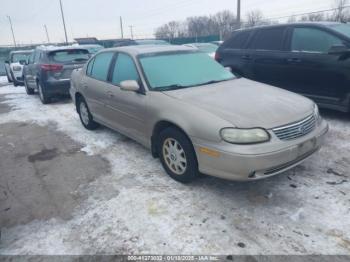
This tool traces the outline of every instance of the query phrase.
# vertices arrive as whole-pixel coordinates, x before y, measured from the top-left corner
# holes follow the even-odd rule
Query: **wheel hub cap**
[[[168,168],[174,173],[178,175],[182,175],[186,172],[187,166],[187,160],[185,152],[181,145],[178,141],[173,138],[169,138],[164,141],[162,149],[163,157]]]

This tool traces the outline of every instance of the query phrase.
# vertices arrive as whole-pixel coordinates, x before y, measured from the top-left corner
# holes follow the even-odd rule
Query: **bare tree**
[[[245,24],[248,27],[252,27],[264,24],[266,24],[266,20],[265,20],[261,11],[259,10],[255,10],[250,12],[246,15],[247,19],[247,20]]]
[[[292,15],[294,16],[289,17],[287,21],[287,23],[295,23],[297,21],[296,16]]]
[[[327,20],[327,19],[324,14],[325,13],[315,13],[311,14],[305,15],[301,17],[300,21],[323,21]]]
[[[216,25],[217,26],[216,33],[217,34],[219,33],[222,39],[223,38],[224,39],[228,37],[234,29],[238,28],[239,26],[237,23],[237,19],[235,14],[228,10],[224,10],[224,11],[216,13],[213,17],[212,19]]]
[[[347,7],[349,3],[348,0],[335,0],[335,4],[336,10],[334,11],[333,18],[334,21],[342,22],[346,22],[350,20],[350,15]]]
[[[155,34],[156,38],[161,38],[172,39],[184,35],[184,31],[180,22],[174,21],[172,21],[156,29]]]

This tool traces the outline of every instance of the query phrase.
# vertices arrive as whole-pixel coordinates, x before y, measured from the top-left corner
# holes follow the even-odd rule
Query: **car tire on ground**
[[[161,132],[159,138],[158,149],[158,153],[160,157],[161,162],[164,168],[170,177],[179,182],[184,183],[188,183],[196,179],[199,175],[198,166],[196,155],[192,144],[188,137],[180,130],[174,127],[170,127]]]
[[[33,89],[29,87],[28,86],[27,81],[25,77],[23,77],[24,81],[24,84],[26,92],[28,95],[33,95],[34,93],[34,89]]]
[[[84,98],[83,97],[79,97],[77,101],[77,107],[79,116],[82,124],[86,129],[91,130],[95,130],[100,125],[94,121],[87,104]]]
[[[37,84],[39,96],[40,99],[43,104],[47,104],[51,102],[51,97],[48,96],[40,83],[41,82],[37,82]]]

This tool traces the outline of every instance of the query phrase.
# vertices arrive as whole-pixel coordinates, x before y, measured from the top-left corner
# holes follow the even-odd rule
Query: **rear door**
[[[232,72],[245,77],[250,78],[252,77],[252,67],[253,63],[252,56],[252,50],[247,49],[247,44],[250,37],[253,31],[248,31],[240,31],[234,32],[231,38],[225,42],[220,46],[218,51],[219,55],[219,62],[225,67],[230,67],[232,70]]]
[[[286,85],[286,81],[285,76],[288,69],[288,66],[285,61],[286,51],[286,38],[287,28],[283,26],[276,26],[257,30],[252,39],[250,48],[254,49],[253,58],[254,62],[253,69],[253,75],[252,79],[261,82],[275,86],[279,87],[283,87]]]
[[[103,52],[98,54],[91,60],[89,62],[86,73],[83,78],[81,82],[81,88],[90,110],[94,118],[99,122],[104,123],[108,125],[109,122],[105,112],[105,105],[107,102],[107,97],[108,85],[111,85],[107,82],[109,77],[110,71],[110,66],[115,54],[114,52]]]
[[[81,68],[86,62],[90,56],[88,50],[84,49],[68,49],[64,50],[60,50],[52,51],[48,53],[48,59],[50,64],[55,65],[62,67],[60,70],[55,70],[50,73],[49,77],[51,77],[55,80],[70,80],[72,72],[75,69]]]
[[[35,50],[31,56],[30,57],[28,62],[29,62],[25,69],[25,75],[27,83],[30,88],[36,88],[36,84],[37,70],[36,68],[38,64],[41,52],[39,51],[41,50]]]
[[[108,94],[106,107],[107,107],[108,116],[110,123],[112,123],[113,127],[142,143],[146,144],[146,139],[143,134],[144,134],[146,119],[145,120],[146,110],[146,102],[147,96],[140,92],[123,91],[120,87],[120,82],[127,80],[136,80],[141,87],[140,77],[134,61],[132,57],[125,53],[118,53],[115,61],[111,69],[111,83],[108,87]]]
[[[347,84],[347,78],[349,63],[349,59],[342,60],[336,55],[329,55],[328,52],[333,45],[343,45],[343,40],[329,31],[324,29],[307,26],[297,26],[290,29],[290,34],[289,51],[285,61],[289,64],[289,69],[287,77],[290,86],[288,88],[293,91],[306,95],[319,101],[325,100],[333,100],[336,102],[345,95],[348,89]]]

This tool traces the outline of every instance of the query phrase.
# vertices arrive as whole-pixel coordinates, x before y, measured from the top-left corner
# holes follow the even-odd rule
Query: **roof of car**
[[[188,47],[184,46],[174,45],[136,45],[132,46],[127,46],[112,48],[104,50],[104,52],[107,51],[123,51],[135,56],[138,55],[142,54],[157,53],[166,52],[187,51],[193,51],[193,48]]]
[[[11,56],[13,54],[19,54],[30,53],[34,51],[32,50],[19,50],[17,51],[12,51],[10,52]]]
[[[246,28],[238,29],[235,31],[240,31],[253,30],[258,29],[275,27],[288,26],[292,26],[299,25],[297,26],[303,25],[307,26],[311,25],[322,26],[330,26],[332,25],[343,24],[339,22],[321,21],[314,22],[310,21],[303,22],[305,21],[302,22],[284,23],[278,24],[264,25]]]

